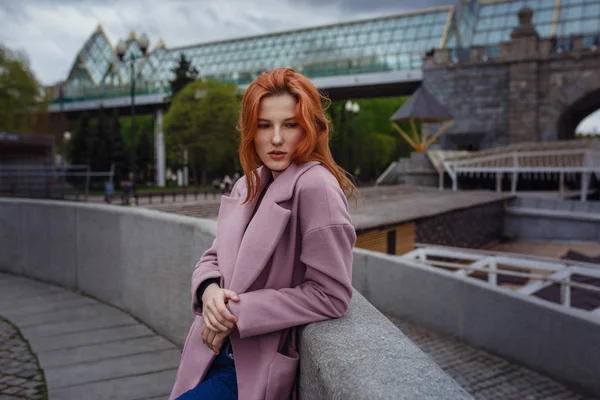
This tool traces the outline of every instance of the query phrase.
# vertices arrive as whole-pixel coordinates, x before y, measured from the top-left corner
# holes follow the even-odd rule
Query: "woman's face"
[[[255,148],[258,155],[266,167],[268,167],[272,172],[274,179],[290,165],[293,161],[292,156],[295,152],[304,135],[304,131],[300,126],[295,116],[295,110],[297,102],[294,97],[287,93],[269,96],[262,98],[259,108],[257,127],[257,132],[254,142]]]

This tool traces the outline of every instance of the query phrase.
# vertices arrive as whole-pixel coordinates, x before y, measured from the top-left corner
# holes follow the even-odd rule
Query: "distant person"
[[[170,399],[235,400],[280,400],[292,397],[299,364],[297,326],[343,316],[352,296],[351,276],[353,253],[356,234],[349,215],[346,196],[354,192],[354,186],[334,160],[329,147],[330,130],[318,90],[309,79],[291,69],[282,68],[263,73],[248,86],[242,98],[239,124],[241,139],[239,154],[245,176],[239,179],[229,197],[222,197],[217,236],[211,248],[202,255],[192,275],[192,308],[196,315],[184,347],[177,376]]]
[[[218,178],[214,178],[216,179],[213,179],[212,184],[216,192],[217,191],[220,189],[220,183],[221,183],[219,179]]]
[[[114,186],[112,182],[110,181],[106,181],[105,184],[105,202],[109,204],[111,204],[112,200],[113,195],[114,197],[115,191]]]
[[[131,182],[128,180],[126,180],[122,182],[123,196],[123,203],[124,205],[128,205],[130,204],[131,186]]]
[[[240,178],[240,174],[237,172],[236,171],[233,175],[232,180],[232,185],[235,185]]]
[[[231,190],[232,186],[232,181],[229,175],[225,175],[224,180],[223,178],[223,182],[225,185],[225,189],[228,193]]]

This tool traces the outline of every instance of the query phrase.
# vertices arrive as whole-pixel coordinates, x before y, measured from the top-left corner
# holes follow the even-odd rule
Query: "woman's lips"
[[[274,160],[280,160],[284,158],[286,154],[287,153],[279,152],[272,152],[268,155]]]

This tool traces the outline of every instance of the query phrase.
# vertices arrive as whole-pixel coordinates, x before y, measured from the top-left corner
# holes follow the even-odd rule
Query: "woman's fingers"
[[[206,344],[210,350],[214,351],[216,350],[213,347],[213,342],[215,338],[216,333],[212,331],[208,331],[208,334],[206,338]]]
[[[235,324],[231,321],[230,321],[222,315],[220,310],[224,308],[227,309],[226,304],[219,305],[220,301],[215,299],[216,304],[212,304],[207,315],[210,319],[211,325],[216,329],[211,329],[217,332],[225,332],[233,328]]]
[[[237,318],[232,314],[228,308],[225,303],[221,303],[217,305],[217,311],[219,316],[221,317],[220,322],[224,325],[229,329],[232,329],[237,321]]]
[[[213,351],[217,354],[219,353],[221,344],[223,340],[227,335],[223,333],[217,333],[213,339],[212,346]]]
[[[239,301],[239,297],[236,292],[227,289],[223,289],[223,291],[226,297],[236,302]]]
[[[204,319],[204,326],[208,329],[214,331],[218,330],[214,327],[214,326],[210,320],[210,317],[211,313],[208,309],[207,311],[203,313]]]
[[[221,298],[215,298],[210,305],[209,303],[209,310],[214,316],[220,324],[225,326],[231,330],[237,321],[236,317],[230,312],[225,303],[225,299]]]
[[[206,325],[207,324],[203,324],[202,328],[201,337],[202,335],[202,340],[203,344],[207,344],[207,339],[209,330]]]

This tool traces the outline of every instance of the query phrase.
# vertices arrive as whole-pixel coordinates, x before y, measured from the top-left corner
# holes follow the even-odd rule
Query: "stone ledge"
[[[300,383],[301,399],[345,399],[352,400],[373,399],[471,399],[472,397],[463,389],[359,293],[355,289],[350,308],[343,318],[310,325],[302,329],[300,334],[301,344],[300,351],[303,362],[301,366]]]
[[[506,207],[505,209],[507,214],[525,216],[537,216],[558,219],[567,219],[590,222],[600,222],[600,215],[596,215],[591,213],[586,213],[569,211],[559,210],[541,209],[521,207]]]

